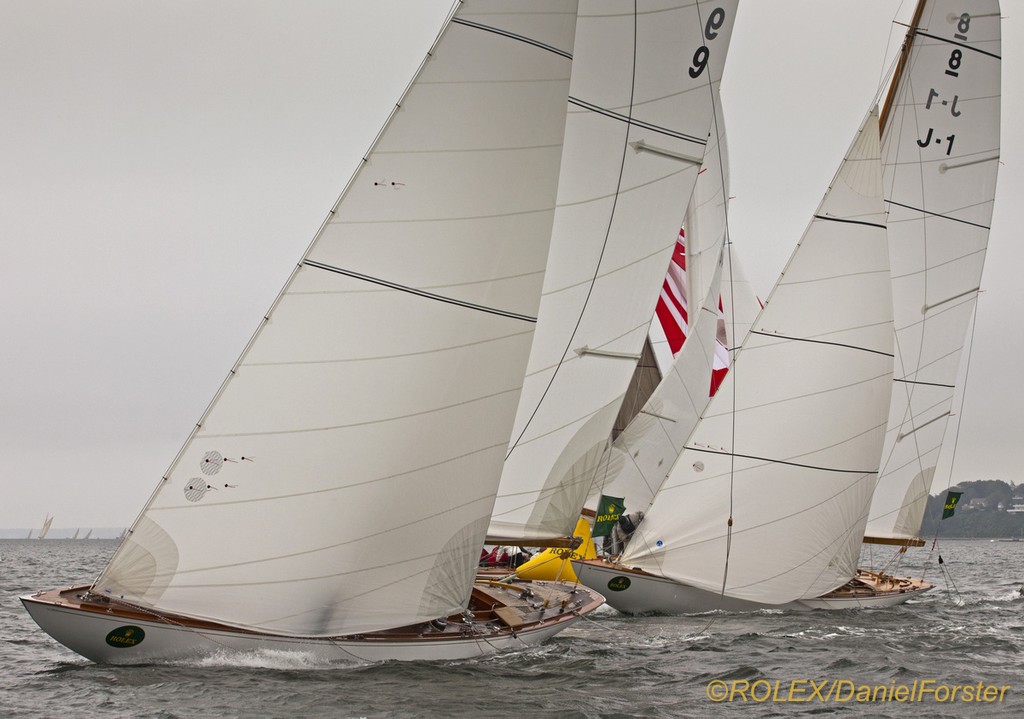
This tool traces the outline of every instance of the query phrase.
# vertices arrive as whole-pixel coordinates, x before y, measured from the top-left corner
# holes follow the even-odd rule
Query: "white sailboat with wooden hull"
[[[855,575],[866,511],[876,479],[892,376],[892,314],[880,165],[877,114],[868,115],[777,285],[738,350],[716,394],[708,400],[618,564],[631,572],[614,578],[597,562],[573,562],[581,582],[606,593],[610,605],[632,612],[686,613],[720,609],[744,610],[787,607],[838,588]],[[601,568],[603,581],[587,580]]]
[[[573,561],[573,566],[581,583],[595,589],[600,588],[610,606],[626,614],[696,614],[714,611],[737,612],[754,612],[762,610],[804,611],[814,609],[832,610],[892,607],[903,603],[933,588],[931,584],[918,579],[881,576],[862,569],[851,582],[820,597],[796,600],[779,604],[769,604],[723,596],[721,592],[703,589],[602,559]]]
[[[882,141],[882,159],[889,224],[894,303],[896,368],[883,462],[865,533],[864,542],[905,548],[924,545],[919,533],[936,471],[947,465],[939,455],[952,449],[948,429],[969,329],[977,307],[993,212],[1000,154],[1001,60],[1001,16],[999,0],[929,0],[921,2],[910,25],[899,74],[891,89]]]
[[[542,642],[603,602],[598,593],[565,584],[476,581],[477,564],[496,495],[531,347],[558,198],[563,151],[591,152],[585,138],[565,135],[577,24],[576,0],[550,2],[469,0],[458,4],[405,94],[220,389],[102,573],[92,584],[21,597],[29,613],[53,638],[94,661],[128,664],[269,648],[313,653],[328,660],[447,659],[471,657]],[[579,59],[588,75],[600,72],[594,52]],[[616,24],[632,39],[634,17],[619,17]]]
[[[467,659],[541,644],[604,602],[599,594],[562,583],[509,581],[476,583],[468,608],[457,615],[390,630],[349,636],[303,637],[240,630],[231,626],[137,608],[92,593],[88,585],[53,590],[22,598],[24,605],[39,626],[77,653],[97,663],[134,664],[192,659],[210,653],[276,651],[300,652],[323,662],[406,660],[450,660]]]
[[[958,360],[972,309],[977,295],[994,195],[998,153],[999,83],[999,9],[997,0],[980,0],[970,3],[920,2],[882,116],[880,157],[892,278],[896,371],[881,464],[864,541],[905,547],[924,543],[917,536],[957,377]],[[621,566],[594,561],[575,564],[583,582],[608,594],[610,604],[625,611],[696,612],[717,608],[738,611],[769,607],[834,609],[898,605],[933,588],[927,581],[853,567],[854,549],[851,545],[841,566],[849,565],[847,581],[818,596],[806,595],[784,603],[752,602],[742,603],[725,588],[704,587],[704,595],[689,586],[671,587],[654,567],[626,556]],[[853,512],[848,527],[864,526],[865,516]]]

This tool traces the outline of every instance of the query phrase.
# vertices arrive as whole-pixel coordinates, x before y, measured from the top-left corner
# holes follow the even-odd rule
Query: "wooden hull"
[[[858,569],[858,575],[846,585],[815,599],[800,601],[811,609],[881,608],[899,605],[932,589],[934,585],[919,579],[894,577]]]
[[[766,604],[727,597],[636,569],[627,568],[599,559],[572,562],[581,583],[605,595],[608,605],[625,614],[697,614],[711,611],[750,612],[768,609],[805,611],[813,609],[837,609],[894,606],[931,589],[932,585],[916,580],[895,579],[892,587],[886,587],[882,581],[866,591],[845,591],[845,587],[813,600],[803,600],[780,604]]]
[[[291,637],[243,630],[215,623],[150,612],[89,595],[87,585],[53,590],[20,597],[27,611],[43,630],[71,650],[95,662],[109,664],[141,664],[198,659],[205,656],[266,651],[299,653],[319,662],[446,660],[466,659],[540,644],[603,604],[603,597],[592,591],[560,583],[504,583],[481,582],[474,588],[471,612],[448,620],[370,634],[323,638]]]

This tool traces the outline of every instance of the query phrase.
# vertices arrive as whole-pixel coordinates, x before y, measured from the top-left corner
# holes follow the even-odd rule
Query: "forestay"
[[[961,352],[976,304],[988,240],[998,168],[1000,120],[1000,9],[997,0],[945,0],[925,2],[918,27],[908,35],[911,45],[904,72],[897,79],[882,136],[882,154],[891,256],[896,344],[895,381],[881,472],[866,533],[872,538],[911,539],[917,535],[937,465],[958,378]]]
[[[882,445],[892,377],[892,331],[890,282],[881,190],[877,117],[869,114],[814,218],[763,309],[734,357],[733,364],[621,560],[623,564],[732,597],[771,604],[818,596],[853,577]]]
[[[576,20],[574,0],[512,2],[462,2],[263,324],[94,588],[140,605],[288,635],[332,636],[401,626],[461,611],[468,599],[508,443],[531,342],[554,215]]]
[[[554,229],[536,336],[489,534],[493,537],[542,540],[570,535],[608,444],[612,426],[641,351],[670,255],[705,151],[712,115],[712,99],[719,83],[735,15],[736,1],[652,0],[627,5],[609,0],[581,2],[572,73],[570,108]]]

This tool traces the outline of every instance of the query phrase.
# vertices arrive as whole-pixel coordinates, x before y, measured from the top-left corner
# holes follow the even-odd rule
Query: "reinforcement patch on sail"
[[[96,585],[98,590],[106,594],[149,605],[155,605],[173,578],[178,566],[179,555],[176,543],[162,527],[147,517],[142,517],[132,529],[109,566]]]
[[[479,558],[479,552],[488,528],[489,518],[483,517],[459,529],[440,551],[429,571],[424,586],[419,609],[421,616],[432,618],[444,617],[468,607],[470,589],[475,579]]]

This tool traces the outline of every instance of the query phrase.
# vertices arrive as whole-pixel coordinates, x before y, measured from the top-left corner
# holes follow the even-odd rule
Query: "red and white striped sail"
[[[685,231],[681,228],[669,268],[664,281],[656,309],[656,315],[667,342],[673,358],[677,357],[690,331],[690,323],[687,300],[687,285]],[[714,351],[714,362],[710,386],[710,396],[714,395],[728,370],[729,361],[725,314],[721,296],[718,299],[719,326]]]

